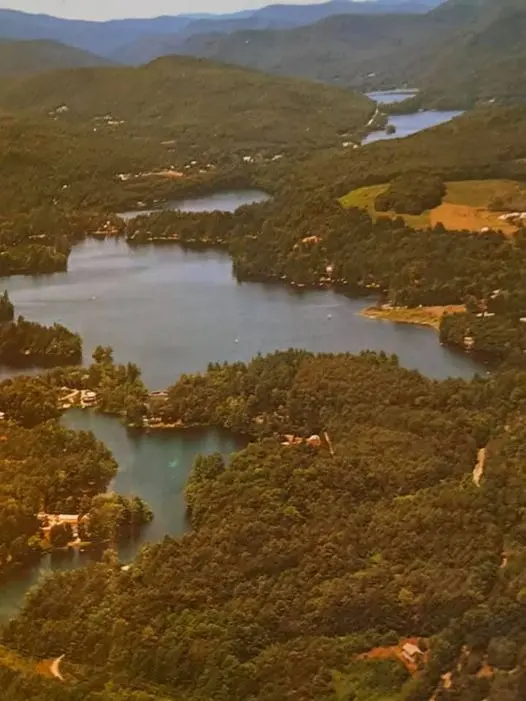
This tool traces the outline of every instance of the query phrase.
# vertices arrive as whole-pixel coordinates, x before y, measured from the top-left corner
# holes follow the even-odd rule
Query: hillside
[[[273,193],[279,185],[270,174],[262,184],[258,175],[281,163],[290,169],[289,161],[329,147],[341,148],[342,140],[358,139],[375,108],[369,99],[345,91],[305,82],[273,77],[244,69],[217,65],[203,60],[170,57],[140,68],[109,67],[58,71],[38,76],[0,81],[0,111],[13,113],[0,118],[0,210],[2,214],[28,212],[51,201],[68,211],[78,208],[109,207],[114,211],[146,199],[169,198],[184,190],[259,185]]]
[[[310,26],[286,31],[242,32],[227,35],[197,35],[188,39],[183,46],[177,46],[179,52],[191,55],[203,55],[215,60],[243,65],[281,75],[294,75],[340,85],[360,87],[370,84],[374,86],[381,82],[377,77],[369,75],[375,71],[393,72],[390,61],[392,52],[404,53],[404,49],[412,46],[415,36],[419,36],[423,26],[423,17],[416,15],[403,16],[395,15],[361,15],[332,17]]]
[[[224,66],[192,58],[168,57],[139,68],[97,68],[54,72],[18,80],[5,80],[0,85],[0,105],[4,110],[21,111],[41,117],[63,105],[62,112],[55,118],[72,123],[90,123],[94,134],[103,129],[112,128],[120,133],[130,133],[137,129],[183,141],[182,146],[196,142],[218,152],[243,148],[262,149],[282,148],[286,151],[337,144],[343,133],[351,133],[363,127],[374,108],[369,99],[345,91],[300,81],[273,77],[240,68]]]
[[[526,34],[526,8],[519,11],[510,10],[482,23],[478,31],[460,37],[450,48],[445,56],[439,56],[431,71],[423,76],[422,81],[427,93],[439,100],[441,95],[446,95],[449,102],[470,104],[479,100],[524,100],[526,96],[526,45],[524,41]]]
[[[20,76],[67,68],[76,68],[106,65],[109,61],[93,54],[52,41],[44,40],[36,40],[34,41],[0,41],[0,76]]]

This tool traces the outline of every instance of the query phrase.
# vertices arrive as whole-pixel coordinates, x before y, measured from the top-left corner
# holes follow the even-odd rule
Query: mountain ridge
[[[12,10],[0,9],[0,38],[21,40],[44,39],[54,40],[95,54],[118,59],[115,52],[146,35],[176,35],[186,31],[187,35],[204,31],[229,31],[233,23],[261,28],[267,25],[287,27],[305,25],[327,16],[342,13],[385,12],[387,7],[396,12],[426,11],[443,0],[369,0],[365,3],[354,0],[331,0],[325,3],[310,5],[271,5],[258,9],[220,15],[200,14],[165,15],[151,18],[133,18],[96,21],[68,19],[42,14],[33,14]]]
[[[109,60],[89,52],[54,41],[42,39],[43,40],[24,40],[20,41],[0,40],[0,76],[22,76],[42,73],[65,68],[78,68],[111,65]]]

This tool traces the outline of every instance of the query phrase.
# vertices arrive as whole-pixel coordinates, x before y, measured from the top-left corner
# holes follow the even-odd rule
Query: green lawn
[[[374,204],[376,197],[384,192],[388,186],[387,184],[378,185],[363,187],[352,191],[340,199],[341,205],[345,208],[357,208],[367,210],[371,218],[375,220],[380,217],[394,218],[398,216],[402,217],[407,224],[415,229],[422,228],[426,228],[430,226],[429,212],[425,212],[420,215],[399,215],[394,212],[384,212],[380,213],[376,212]]]

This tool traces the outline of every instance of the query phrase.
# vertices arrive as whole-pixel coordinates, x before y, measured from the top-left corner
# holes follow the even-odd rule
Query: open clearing
[[[396,307],[388,305],[368,307],[359,313],[368,318],[388,321],[394,323],[398,323],[411,324],[423,326],[428,326],[438,330],[440,327],[441,318],[446,314],[454,314],[467,311],[464,305],[434,306],[414,308]]]
[[[408,671],[411,675],[415,675],[418,670],[418,665],[415,661],[411,661],[404,656],[403,651],[404,645],[408,643],[413,645],[418,646],[419,642],[417,638],[408,638],[400,641],[398,645],[383,647],[377,647],[370,650],[357,656],[357,660],[374,660],[391,659],[398,660],[401,664],[405,666]],[[423,656],[423,662],[427,662],[428,657],[427,651]]]
[[[479,232],[486,228],[502,231],[505,235],[513,235],[517,230],[516,226],[508,222],[503,222],[498,218],[505,212],[489,210],[489,205],[498,197],[505,201],[514,198],[526,198],[526,184],[508,180],[472,180],[447,182],[447,192],[441,205],[420,215],[397,215],[395,212],[377,213],[374,204],[376,197],[387,189],[387,184],[359,188],[345,195],[340,201],[345,208],[355,207],[366,210],[374,220],[383,217],[393,218],[401,216],[408,225],[416,229],[426,228],[440,223],[448,230],[465,230]]]

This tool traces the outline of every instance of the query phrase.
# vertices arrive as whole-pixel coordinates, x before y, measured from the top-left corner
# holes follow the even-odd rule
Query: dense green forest
[[[377,196],[375,200],[375,210],[380,212],[391,211],[401,214],[412,214],[416,215],[440,205],[446,192],[446,186],[443,180],[436,176],[424,175],[418,173],[410,172],[393,180],[384,192]]]
[[[94,134],[106,131],[169,139],[176,144],[179,158],[181,149],[200,146],[200,158],[234,150],[237,154],[273,156],[285,149],[287,153],[338,144],[340,135],[360,130],[374,111],[374,105],[368,98],[345,90],[317,85],[304,81],[269,76],[258,72],[187,57],[169,56],[142,67],[108,67],[50,72],[40,76],[0,81],[0,105],[4,110],[25,112],[59,121],[82,123],[88,128],[93,141],[97,138]]]
[[[79,335],[56,323],[49,328],[37,323],[26,321],[21,315],[15,322],[14,318],[15,310],[6,290],[0,298],[0,364],[12,367],[69,365],[79,363],[82,359],[82,341]]]
[[[0,324],[0,364],[13,367],[35,366],[39,367],[75,364],[80,363],[82,359],[82,342],[80,336],[61,325],[56,323],[49,327],[33,322],[26,321],[22,316],[18,320]]]
[[[19,566],[38,558],[42,553],[43,542],[40,535],[41,524],[37,518],[38,512],[57,513],[75,513],[79,510],[89,511],[93,497],[105,490],[116,472],[117,467],[108,450],[90,434],[73,432],[60,427],[54,420],[29,428],[18,427],[15,423],[7,422],[2,427],[2,439],[0,443],[1,498],[0,517],[0,579]],[[0,385],[0,395],[5,393]]]
[[[60,524],[51,528],[49,544],[43,537],[38,513],[54,514],[58,513],[75,514],[87,517],[79,522],[79,537],[92,544],[114,545],[121,540],[134,536],[142,526],[154,517],[142,499],[103,494],[116,473],[117,466],[108,450],[89,433],[66,430],[56,422],[60,415],[59,388],[69,381],[71,387],[75,387],[75,379],[97,389],[101,410],[124,415],[131,423],[136,416],[138,397],[146,394],[137,369],[130,364],[126,367],[113,365],[110,349],[96,349],[94,363],[88,370],[56,369],[46,375],[31,377],[20,376],[0,383],[0,407],[2,422],[0,441],[1,504],[0,512],[0,579],[17,567],[39,557],[48,546],[63,547],[73,540],[70,524]]]
[[[168,538],[144,551],[126,573],[110,561],[53,577],[44,587],[31,593],[24,611],[4,631],[4,641],[27,655],[50,658],[66,652],[71,664],[97,669],[97,680],[116,680],[112,690],[118,700],[118,685],[155,692],[160,698],[211,699],[368,699],[428,700],[444,673],[453,669],[464,653],[450,692],[441,690],[441,699],[484,699],[483,695],[451,695],[465,684],[493,700],[506,684],[509,699],[519,700],[524,677],[522,662],[515,662],[524,642],[523,579],[524,536],[523,517],[525,375],[514,370],[487,380],[435,382],[399,367],[395,358],[367,353],[357,357],[291,351],[232,365],[211,366],[207,375],[183,378],[169,391],[168,411],[191,420],[193,411],[202,421],[246,431],[260,438],[226,464],[219,456],[198,459],[188,482],[187,498],[193,531],[179,541]],[[431,657],[424,673],[411,680],[397,663],[360,662],[355,656],[376,645],[391,645],[408,635],[430,639]],[[282,445],[282,436],[289,432],[300,437],[322,434],[321,446]],[[472,475],[481,447],[486,447],[485,472],[478,488]],[[475,674],[487,661],[493,673],[480,681]]]
[[[69,393],[73,390],[90,390],[96,393],[96,406],[98,411],[122,417],[128,426],[142,426],[147,404],[148,392],[141,378],[141,371],[134,363],[118,364],[114,363],[112,347],[98,347],[93,351],[93,363],[88,367],[55,368],[46,375],[46,379],[53,388],[55,394],[61,390]]]

